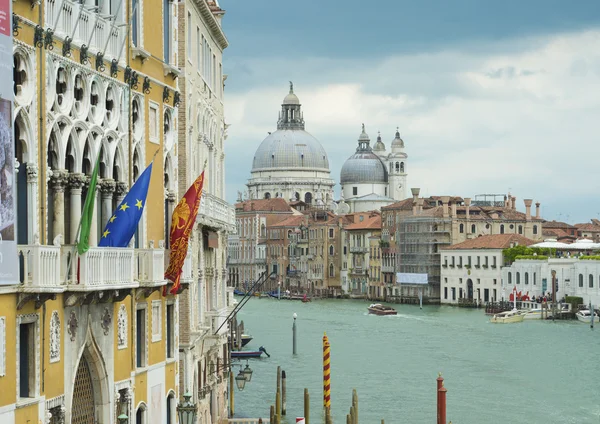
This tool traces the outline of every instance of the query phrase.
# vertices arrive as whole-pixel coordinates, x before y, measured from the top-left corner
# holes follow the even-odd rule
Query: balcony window
[[[164,62],[170,65],[171,61],[171,41],[172,37],[171,24],[172,15],[171,4],[171,0],[163,0],[163,32],[164,40],[163,38],[164,58]]]
[[[132,43],[134,47],[141,47],[143,43],[141,41],[142,34],[141,27],[141,18],[140,20],[141,12],[141,0],[132,0],[131,11],[132,9],[131,23],[131,27]]]
[[[146,311],[145,307],[139,307],[136,312],[136,367],[141,368],[146,366],[146,346],[147,342],[146,325]]]
[[[20,398],[32,398],[36,396],[36,372],[38,365],[38,353],[36,348],[38,335],[38,324],[37,315],[26,315],[17,318],[18,328],[18,393]]]
[[[174,304],[168,304],[166,312],[166,324],[167,336],[166,340],[167,344],[167,358],[175,358],[175,316],[174,312],[175,306]]]

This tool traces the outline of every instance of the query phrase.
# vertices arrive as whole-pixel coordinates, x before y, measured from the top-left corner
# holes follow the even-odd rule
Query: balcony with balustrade
[[[351,246],[350,248],[350,252],[353,253],[365,253],[369,251],[369,247],[367,246]]]
[[[236,228],[235,221],[235,208],[224,200],[207,192],[203,192],[198,215],[196,220],[202,225],[205,225],[217,229],[226,231],[230,233],[234,232]]]
[[[127,33],[127,26],[121,22],[122,18],[111,16],[88,3],[69,0],[47,0],[45,4],[46,18],[44,27],[53,32],[53,36],[59,39],[64,43],[67,39],[67,45],[80,48],[94,55],[101,53],[102,57],[109,60],[117,59],[121,66],[125,67],[124,45]]]
[[[381,269],[382,272],[385,273],[394,273],[395,271],[394,266],[382,266]]]
[[[36,244],[32,245],[19,245],[17,250],[20,269],[19,300],[18,308],[33,299],[38,307],[49,299],[54,299],[58,293],[65,293],[65,304],[69,306],[94,302],[107,302],[121,300],[131,293],[131,290],[139,287],[147,289],[139,294],[147,295],[167,283],[164,279],[164,249],[143,249],[92,247],[84,255],[79,255],[74,245],[54,246]]]

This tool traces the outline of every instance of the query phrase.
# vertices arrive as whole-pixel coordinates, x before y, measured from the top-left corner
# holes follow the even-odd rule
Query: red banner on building
[[[181,276],[183,265],[187,255],[188,249],[189,238],[194,225],[199,208],[201,199],[204,177],[204,170],[187,191],[173,212],[170,234],[171,247],[169,265],[165,273],[165,278],[175,283],[170,293],[176,294],[179,289]]]

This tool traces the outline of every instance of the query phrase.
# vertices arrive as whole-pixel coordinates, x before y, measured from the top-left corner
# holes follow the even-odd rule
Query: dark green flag
[[[99,154],[92,174],[87,193],[81,218],[79,238],[77,246],[78,253],[81,255],[89,250],[89,238],[91,226],[97,224],[93,220],[93,214],[95,205],[97,178],[100,160],[100,156]]]

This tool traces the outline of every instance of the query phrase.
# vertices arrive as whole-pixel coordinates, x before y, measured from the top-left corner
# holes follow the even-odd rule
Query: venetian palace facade
[[[168,0],[139,0],[96,2],[65,0],[14,0],[13,9],[14,104],[12,118],[15,151],[14,180],[17,218],[15,235],[19,261],[18,283],[0,287],[0,423],[116,423],[118,415],[127,414],[130,423],[176,422],[176,404],[183,391],[195,389],[196,398],[216,388],[219,366],[209,367],[223,358],[223,336],[213,337],[210,352],[198,352],[203,362],[204,378],[204,387],[197,388],[198,365],[189,365],[187,356],[179,354],[179,321],[194,313],[192,332],[205,322],[220,323],[229,306],[225,284],[225,232],[234,226],[233,209],[223,201],[223,123],[221,59],[224,36],[218,36],[222,12],[214,1],[186,2],[184,9]],[[168,235],[173,207],[201,170],[205,158],[209,165],[201,207],[182,279],[183,294],[163,296],[165,261],[168,256]],[[125,248],[96,248],[107,220],[138,177],[154,158],[153,170],[144,212],[133,241]],[[199,94],[191,93],[202,85],[201,79],[186,85],[186,112],[179,111],[184,105],[181,62],[186,40],[178,37],[183,11],[190,11],[211,45],[202,47],[203,69],[211,68],[209,88]],[[78,256],[74,244],[90,179],[97,157],[100,164],[89,251]],[[215,422],[224,404],[222,387],[211,412],[200,406],[201,423]],[[192,294],[196,306],[192,314],[186,293]],[[190,129],[190,133],[177,131],[183,125]],[[180,297],[187,312],[179,311]]]

